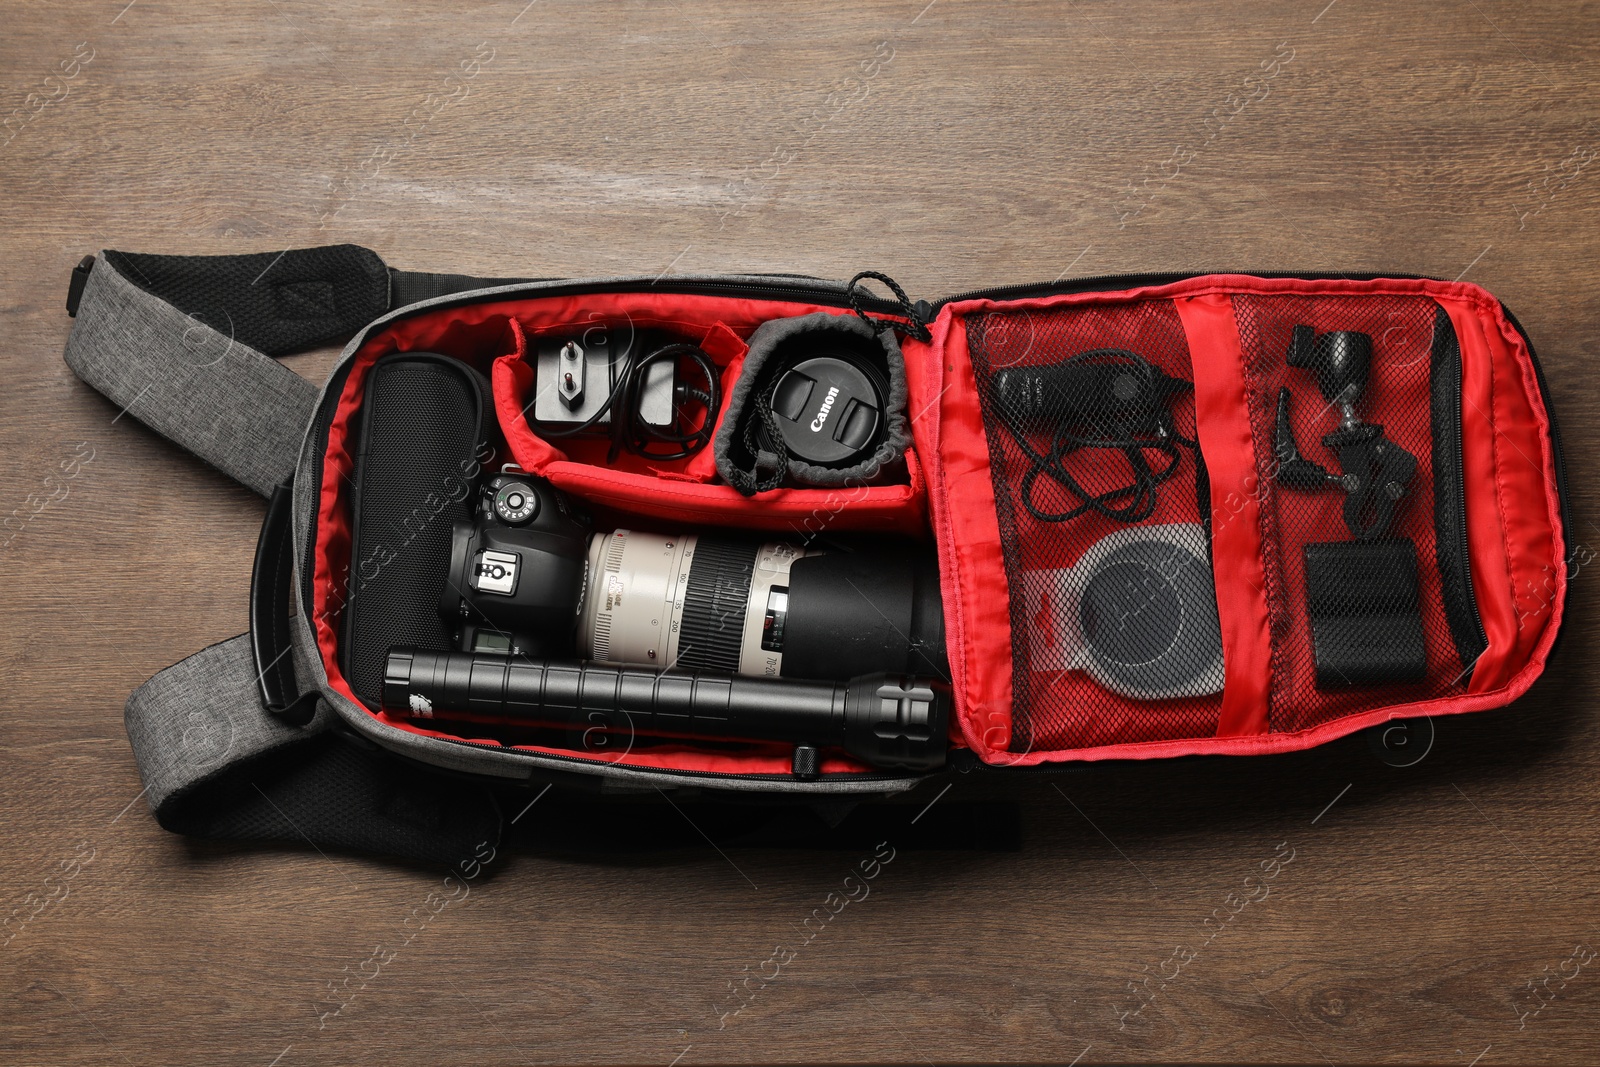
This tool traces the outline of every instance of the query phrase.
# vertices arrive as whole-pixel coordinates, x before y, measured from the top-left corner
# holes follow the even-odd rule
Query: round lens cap
[[[796,458],[816,465],[847,466],[866,458],[876,447],[884,432],[883,408],[886,402],[881,385],[857,360],[838,356],[818,356],[798,363],[781,375],[772,392],[771,405],[787,449]]]

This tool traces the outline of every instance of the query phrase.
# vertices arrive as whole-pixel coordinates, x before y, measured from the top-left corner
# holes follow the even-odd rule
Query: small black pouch
[[[1419,611],[1416,548],[1409,539],[1308,543],[1304,547],[1307,606],[1313,636],[1317,687],[1327,691],[1425,680],[1427,661]]]
[[[478,472],[487,385],[480,374],[456,358],[426,353],[405,353],[383,357],[371,369],[360,415],[359,449],[353,477],[352,550],[344,617],[343,670],[357,696],[378,707],[387,651],[398,644],[442,651],[453,647],[450,628],[434,606],[448,573],[453,524],[470,520],[472,484]]]
[[[823,313],[772,320],[758,327],[750,339],[741,374],[732,391],[715,443],[716,466],[724,481],[747,496],[787,483],[823,487],[856,486],[875,482],[902,459],[911,440],[907,414],[908,390],[904,359],[893,330],[875,331],[858,317]],[[784,369],[793,364],[796,351],[809,346],[845,350],[882,374],[886,386],[881,416],[884,426],[878,445],[866,458],[847,466],[826,466],[805,461],[787,452],[781,437],[771,428],[774,418],[769,398]]]

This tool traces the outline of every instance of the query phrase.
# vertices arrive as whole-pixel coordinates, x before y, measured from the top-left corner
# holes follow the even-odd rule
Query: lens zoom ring
[[[689,572],[678,644],[677,666],[686,669],[709,669],[736,673],[739,667],[746,612],[758,549],[754,543],[710,537],[700,537]]]

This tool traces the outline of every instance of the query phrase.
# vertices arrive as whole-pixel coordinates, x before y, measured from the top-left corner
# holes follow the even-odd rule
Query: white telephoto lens
[[[591,538],[584,591],[579,608],[578,649],[580,656],[602,663],[717,670],[772,678],[780,674],[790,564],[807,552],[789,543],[757,543],[721,537],[688,535],[669,536],[626,530],[618,530]]]

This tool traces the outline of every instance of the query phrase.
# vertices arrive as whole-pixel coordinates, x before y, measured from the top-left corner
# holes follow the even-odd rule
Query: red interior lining
[[[494,365],[494,404],[511,453],[524,468],[547,477],[554,484],[593,502],[658,519],[718,524],[807,536],[825,527],[840,530],[863,530],[926,537],[925,486],[915,449],[907,449],[907,482],[903,484],[816,489],[784,488],[763,493],[758,504],[729,486],[704,484],[713,473],[681,463],[650,474],[624,468],[620,460],[616,468],[567,459],[563,452],[537,436],[522,410],[533,387],[533,369],[514,353],[499,358]],[[694,459],[711,460],[709,447]]]
[[[1496,303],[1488,316],[1466,301],[1442,301],[1456,328],[1463,359],[1463,437],[1468,449],[1466,461],[1469,540],[1474,565],[1486,559],[1487,565],[1474,573],[1477,598],[1490,643],[1474,672],[1470,692],[1485,693],[1515,684],[1531,663],[1543,664],[1550,637],[1558,626],[1567,583],[1564,534],[1557,519],[1543,525],[1531,521],[1547,491],[1553,501],[1555,481],[1551,465],[1550,428],[1523,340]]]
[[[836,308],[799,303],[666,293],[606,293],[495,302],[447,308],[402,319],[367,338],[353,360],[330,426],[319,501],[313,581],[313,624],[330,686],[358,704],[336,661],[339,613],[344,601],[345,569],[333,563],[350,557],[349,511],[343,493],[355,464],[348,448],[352,420],[361,403],[367,370],[380,356],[399,351],[440,351],[513,383],[512,372],[491,366],[499,357],[519,350],[527,334],[550,329],[582,330],[600,322],[629,321],[711,341],[713,357],[741,358],[722,331],[740,344],[762,321],[819,312],[849,314]],[[544,458],[544,472],[556,484],[624,513],[699,524],[719,520],[743,527],[809,534],[824,528],[864,528],[926,537],[925,490],[917,457],[908,453],[909,485],[831,490],[781,490],[752,501],[729,488],[651,477],[647,471],[612,470],[552,457]],[[788,774],[790,755],[788,746],[754,744],[738,752],[716,752],[685,745],[665,745],[627,754],[627,765],[736,774]],[[378,712],[374,716],[393,727],[424,735],[492,744],[499,742],[435,730]],[[837,751],[824,750],[823,773],[862,773],[873,769]],[[592,754],[563,749],[515,745],[519,749],[586,758]],[[919,369],[908,365],[908,380],[918,388]],[[521,402],[514,403],[515,415],[521,420]]]
[[[1492,297],[1474,285],[1406,280],[1353,282],[1213,276],[1114,294],[1087,293],[1022,301],[968,301],[946,306],[933,326],[933,343],[905,342],[913,408],[912,432],[923,461],[913,464],[908,496],[919,516],[926,495],[939,548],[956,704],[954,731],[991,764],[1030,763],[1062,759],[1150,758],[1200,753],[1241,754],[1302,749],[1394,717],[1471,711],[1503,705],[1523,693],[1541,672],[1558,627],[1566,583],[1548,416],[1542,407],[1525,345]],[[1010,624],[993,493],[974,379],[968,362],[963,316],[982,311],[1182,297],[1197,307],[1204,297],[1239,293],[1426,294],[1445,305],[1460,336],[1464,367],[1467,492],[1475,586],[1490,644],[1466,695],[1375,709],[1298,731],[1117,744],[1023,755],[1010,753]],[[659,293],[606,294],[482,304],[407,318],[368,339],[355,358],[332,423],[323,473],[314,572],[313,622],[331,685],[354,700],[336,664],[337,616],[343,595],[341,570],[330,563],[349,556],[349,529],[340,487],[352,471],[346,441],[370,362],[391,351],[447,351],[484,370],[516,345],[507,323],[513,317],[532,330],[582,323],[594,314],[638,315],[691,334],[722,322],[738,337],[771,317],[839,310],[808,305]],[[759,745],[737,754],[709,753],[684,746],[629,754],[629,765],[758,774],[787,773],[787,752]],[[673,521],[706,521],[706,508],[690,490],[720,487],[648,479],[650,515]],[[586,472],[567,484],[630,504],[642,488],[624,479],[637,473],[579,466]],[[792,528],[841,505],[825,491],[823,496],[789,519]],[[867,769],[835,754],[823,762],[827,772]],[[433,736],[460,737],[384,718],[398,728]],[[904,501],[886,509],[892,516],[909,514]]]
[[[941,588],[954,701],[953,716],[963,741],[987,763],[1007,764],[1016,760],[1010,752],[1013,698],[1010,647],[1010,614],[996,505],[976,381],[969,357],[964,320],[947,312],[936,317],[924,364],[935,372],[923,379],[921,392],[913,388],[913,434],[928,456],[929,504],[941,567]],[[906,348],[908,362],[925,347],[911,341]]]
[[[1565,582],[1549,421],[1537,394],[1529,354],[1494,298],[1474,285],[1419,280],[1317,281],[1215,275],[1119,293],[1088,293],[1010,301],[973,300],[946,305],[934,327],[934,347],[942,356],[947,379],[939,393],[938,445],[926,459],[932,519],[941,550],[959,723],[964,737],[986,762],[1008,764],[1070,759],[1151,758],[1202,753],[1239,754],[1299,750],[1396,717],[1463,712],[1504,705],[1525,691],[1540,673],[1556,632]],[[1210,738],[1124,743],[1049,752],[1009,753],[1010,644],[1004,568],[976,390],[965,349],[965,316],[997,309],[1036,309],[1180,297],[1193,308],[1209,297],[1230,297],[1236,293],[1427,295],[1443,303],[1455,321],[1466,369],[1467,504],[1471,523],[1474,582],[1491,642],[1469,693],[1371,709],[1291,732],[1265,732],[1265,716],[1252,711],[1233,720],[1252,731]],[[1217,561],[1216,574],[1230,575],[1227,561]],[[1235,591],[1219,591],[1219,607],[1228,601]],[[1242,406],[1227,417],[1248,420]],[[1512,465],[1504,457],[1509,450],[1520,458]]]
[[[1218,294],[1206,294],[1174,301],[1189,339],[1194,368],[1197,426],[1210,481],[1213,570],[1228,577],[1216,583],[1219,619],[1223,636],[1225,683],[1216,736],[1252,735],[1266,730],[1268,684],[1272,657],[1265,589],[1260,499],[1250,422],[1238,416],[1249,409],[1238,331],[1231,298]]]
[[[623,452],[613,464],[605,461],[607,442],[574,438],[554,443],[539,436],[528,421],[526,409],[534,390],[534,370],[523,357],[527,345],[521,323],[512,319],[508,352],[493,362],[494,409],[512,455],[526,470],[543,475],[557,486],[595,503],[654,518],[677,522],[707,523],[808,536],[823,528],[890,533],[926,537],[925,487],[915,449],[907,449],[906,483],[829,489],[778,489],[762,495],[758,506],[730,486],[708,484],[716,475],[714,456],[709,447],[687,460],[655,461]],[[752,326],[716,321],[693,332],[721,368],[725,395],[731,389],[747,348],[738,331],[748,334]],[[668,326],[682,331],[682,323],[669,323],[634,312],[630,324],[637,329]]]

